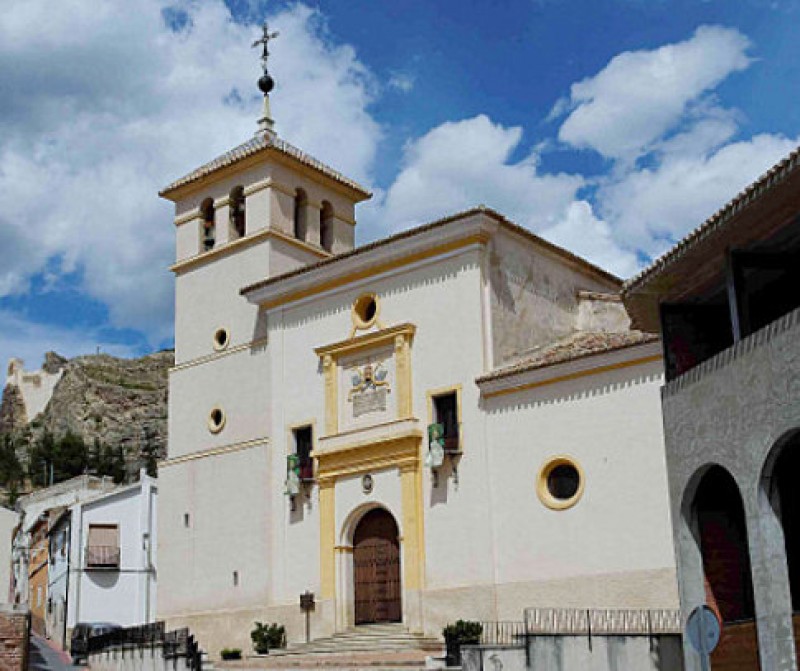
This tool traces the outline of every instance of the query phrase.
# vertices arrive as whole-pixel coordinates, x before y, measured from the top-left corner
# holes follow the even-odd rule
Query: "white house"
[[[50,541],[52,567],[50,571],[48,632],[54,640],[66,639],[77,622],[110,622],[125,626],[154,622],[156,609],[157,481],[142,471],[138,482],[100,494],[93,498],[72,505],[51,528]]]
[[[15,603],[29,603],[29,584],[31,529],[51,510],[68,506],[114,488],[112,479],[81,475],[21,497],[16,501],[16,508],[19,512],[20,522],[12,541],[11,557],[12,587],[10,598]]]
[[[299,594],[314,592],[311,638],[327,636],[360,624],[392,622],[410,631],[438,635],[443,625],[459,618],[485,620],[519,619],[525,606],[568,606],[584,608],[675,608],[677,599],[659,399],[662,369],[658,339],[631,329],[618,296],[621,280],[482,206],[360,247],[355,245],[356,205],[370,197],[368,190],[279,138],[264,121],[258,136],[173,183],[161,193],[176,205],[176,363],[170,375],[168,458],[160,465],[159,617],[172,626],[190,626],[205,649],[215,652],[224,646],[248,647],[253,620],[283,622],[292,642],[306,636]]]
[[[16,511],[0,506],[0,603],[7,603],[12,602],[11,569],[11,553],[14,530],[19,522],[19,515]]]

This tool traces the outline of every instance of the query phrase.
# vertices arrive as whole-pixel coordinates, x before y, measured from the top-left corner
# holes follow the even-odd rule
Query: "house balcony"
[[[90,569],[117,570],[120,566],[120,548],[117,546],[87,546],[85,552],[85,568]]]

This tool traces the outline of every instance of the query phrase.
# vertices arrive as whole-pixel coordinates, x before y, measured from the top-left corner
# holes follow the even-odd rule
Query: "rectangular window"
[[[120,561],[119,529],[117,524],[90,524],[86,552],[86,568],[119,568]]]
[[[433,396],[433,416],[434,422],[443,425],[445,442],[444,447],[446,451],[456,451],[460,450],[459,432],[460,426],[458,407],[458,392],[454,390],[439,395]]]
[[[311,455],[313,448],[313,430],[311,424],[293,429],[294,447],[294,452],[298,459],[298,464],[300,471],[299,476],[301,480],[313,480],[313,461]]]

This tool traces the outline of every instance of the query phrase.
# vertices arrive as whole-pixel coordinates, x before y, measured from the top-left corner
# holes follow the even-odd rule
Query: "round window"
[[[220,407],[216,407],[211,410],[208,419],[208,428],[213,433],[217,433],[221,431],[225,424],[226,418],[224,411]]]
[[[568,457],[556,457],[548,462],[540,471],[537,486],[537,493],[544,504],[550,508],[558,510],[565,509],[575,505],[582,495],[584,486],[584,478],[580,466],[572,459]]]
[[[219,328],[215,333],[213,338],[214,342],[214,348],[217,350],[221,350],[225,349],[228,345],[230,340],[230,336],[228,330],[224,328]]]
[[[374,323],[378,315],[379,310],[377,297],[373,294],[366,294],[359,297],[355,302],[353,308],[353,320],[356,327],[362,329],[370,328]]]

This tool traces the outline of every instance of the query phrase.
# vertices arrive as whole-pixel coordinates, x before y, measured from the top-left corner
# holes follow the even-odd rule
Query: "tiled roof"
[[[622,294],[628,294],[664,269],[697,245],[721,228],[738,213],[794,173],[800,164],[800,146],[770,169],[674,246],[642,271],[625,282]]]
[[[277,151],[294,159],[322,173],[328,177],[368,197],[372,195],[367,189],[282,139],[264,134],[255,136],[249,140],[198,168],[172,183],[158,193],[161,197],[181,187],[196,181],[223,168],[231,165],[259,152],[267,150]]]
[[[511,221],[493,209],[482,205],[418,226],[355,248],[350,250],[266,279],[240,289],[241,295],[281,282],[289,278],[308,273],[318,268],[340,262],[344,259],[363,254],[371,250],[392,244],[400,240],[416,236],[458,220],[478,214],[484,214],[494,219],[502,225],[555,253],[569,260],[617,285],[621,285],[621,280],[616,276],[573,253],[538,236],[527,229]]]
[[[634,346],[653,342],[659,339],[659,335],[633,330],[622,332],[578,332],[556,342],[543,346],[515,364],[494,371],[477,379],[479,383],[505,378],[517,374],[587,357],[606,353]]]

